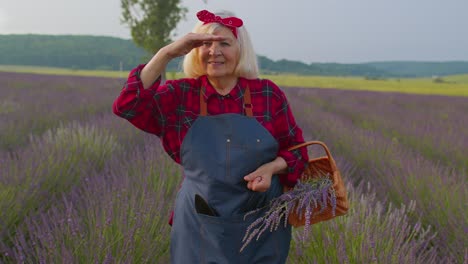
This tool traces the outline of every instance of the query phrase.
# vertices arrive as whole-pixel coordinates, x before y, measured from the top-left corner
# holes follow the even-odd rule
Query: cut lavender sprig
[[[304,233],[307,233],[313,216],[322,213],[327,207],[328,202],[331,205],[333,214],[335,214],[336,200],[335,190],[333,188],[333,183],[328,174],[317,178],[311,178],[298,182],[293,189],[270,201],[267,207],[268,209],[264,215],[256,219],[248,228],[242,241],[243,243],[240,252],[251,242],[255,236],[257,241],[263,233],[268,229],[272,232],[278,229],[281,223],[287,226],[289,214],[295,210],[296,214],[301,218],[305,218],[305,222]],[[248,212],[245,217],[264,209],[264,207]],[[318,212],[312,213],[318,209]]]

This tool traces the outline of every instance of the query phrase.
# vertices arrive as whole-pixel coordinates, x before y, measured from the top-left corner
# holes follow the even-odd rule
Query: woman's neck
[[[238,79],[236,76],[228,77],[221,78],[211,77],[208,76],[208,79],[211,84],[219,94],[223,95],[227,95],[234,88],[237,83]]]

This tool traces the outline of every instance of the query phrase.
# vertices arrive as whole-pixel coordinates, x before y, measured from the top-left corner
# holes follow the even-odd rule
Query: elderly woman
[[[287,225],[262,235],[259,240],[251,243],[240,252],[242,239],[248,226],[265,211],[261,210],[244,218],[247,212],[267,206],[270,200],[282,194],[283,186],[294,186],[302,173],[308,157],[305,149],[288,151],[289,147],[304,142],[301,129],[297,126],[284,93],[271,81],[258,78],[258,68],[255,54],[247,31],[242,20],[227,12],[213,14],[205,10],[196,13],[199,21],[192,32],[159,50],[149,62],[132,70],[124,87],[113,106],[114,113],[128,120],[136,127],[159,137],[167,154],[184,168],[184,179],[176,198],[174,211],[170,221],[172,225],[171,238],[171,263],[285,263],[288,254],[291,237],[291,227]],[[183,69],[187,78],[160,83],[161,74],[170,60],[185,55]]]

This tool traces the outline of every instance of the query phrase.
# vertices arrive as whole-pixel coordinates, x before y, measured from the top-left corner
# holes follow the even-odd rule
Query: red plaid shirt
[[[243,110],[243,94],[246,86],[250,87],[253,110],[253,115],[261,125],[267,129],[279,143],[278,155],[286,160],[288,167],[287,173],[279,175],[282,185],[293,186],[302,173],[308,157],[306,148],[292,151],[286,150],[292,146],[304,142],[301,129],[297,126],[285,96],[278,86],[269,80],[239,78],[237,85],[225,96],[219,95],[204,75],[196,79],[189,78],[174,80],[169,80],[162,86],[159,78],[149,89],[144,89],[139,76],[140,72],[144,65],[140,65],[130,72],[128,79],[120,94],[113,104],[113,112],[117,115],[126,119],[139,129],[156,135],[161,138],[164,149],[170,157],[180,164],[180,147],[187,132],[200,114],[200,91],[204,92],[209,115],[229,113],[245,114]]]

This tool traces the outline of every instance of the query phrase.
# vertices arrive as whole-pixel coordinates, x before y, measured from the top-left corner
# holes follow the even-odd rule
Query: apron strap
[[[245,113],[248,117],[252,117],[253,115],[253,109],[252,111],[253,106],[251,102],[251,95],[250,90],[248,85],[247,84],[243,97],[243,108],[245,112]],[[200,116],[206,116],[208,115],[207,108],[207,104],[204,96],[205,92],[205,88],[201,88],[200,93]]]
[[[252,111],[253,106],[251,102],[251,95],[250,90],[248,84],[247,87],[245,91],[243,100],[244,102],[243,106],[245,111],[245,113],[248,117],[252,117],[253,115],[253,109]]]
[[[204,94],[206,90],[205,86],[200,89],[200,116],[207,116],[207,104],[204,97]]]

